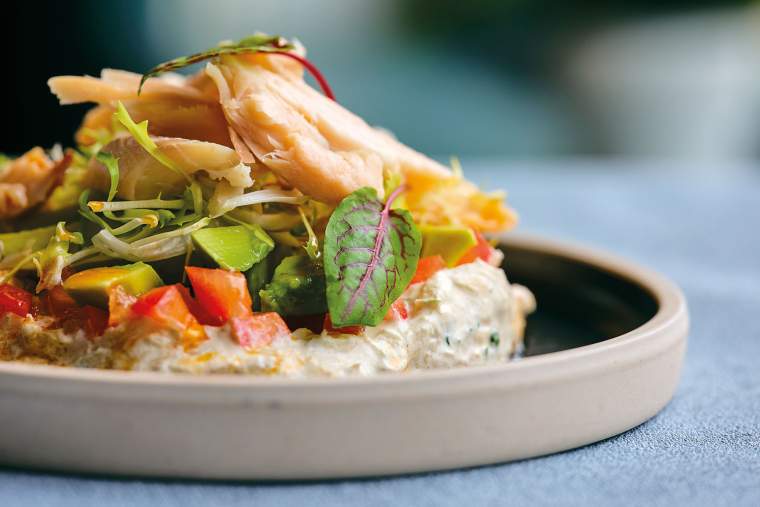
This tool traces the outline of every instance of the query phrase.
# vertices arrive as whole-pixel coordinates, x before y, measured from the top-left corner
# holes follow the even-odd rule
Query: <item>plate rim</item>
[[[640,346],[642,342],[650,341],[647,355],[660,353],[664,350],[679,345],[688,333],[689,321],[686,298],[680,288],[665,276],[628,259],[600,249],[565,240],[558,240],[527,233],[507,233],[495,237],[500,244],[544,251],[604,270],[641,287],[652,295],[658,306],[656,314],[640,326],[624,334],[595,343],[565,350],[536,355],[505,363],[435,370],[417,370],[401,373],[386,373],[371,377],[299,378],[264,377],[251,375],[217,374],[200,376],[176,373],[118,371],[17,363],[0,361],[0,391],[29,390],[39,392],[39,382],[51,386],[54,395],[91,396],[96,395],[114,397],[113,385],[124,387],[118,391],[120,398],[145,398],[144,387],[154,388],[151,398],[158,400],[177,397],[180,392],[196,396],[203,390],[215,395],[215,401],[223,403],[246,398],[269,397],[288,398],[302,402],[324,403],[328,396],[333,402],[363,399],[430,396],[441,391],[440,382],[448,382],[450,389],[476,391],[493,383],[494,374],[501,376],[515,388],[526,383],[549,382],[581,371],[589,372],[589,359],[618,353],[621,349]],[[596,368],[622,367],[620,362],[597,361]],[[406,387],[405,391],[387,388],[399,385]],[[631,360],[640,361],[642,356],[639,352]]]

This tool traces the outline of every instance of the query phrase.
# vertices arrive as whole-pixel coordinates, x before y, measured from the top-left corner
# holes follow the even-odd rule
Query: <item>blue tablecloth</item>
[[[655,163],[575,160],[546,163],[483,161],[465,164],[470,177],[487,186],[508,188],[511,203],[520,211],[523,230],[593,245],[631,258],[671,276],[686,292],[692,316],[692,330],[681,384],[672,403],[651,421],[618,437],[570,452],[516,463],[453,472],[384,479],[298,484],[205,483],[174,481],[111,479],[0,470],[0,506],[58,506],[121,505],[128,506],[257,505],[394,505],[580,505],[760,505],[760,166],[692,166]]]

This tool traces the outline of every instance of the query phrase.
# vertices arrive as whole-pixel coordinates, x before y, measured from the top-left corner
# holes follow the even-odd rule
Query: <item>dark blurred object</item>
[[[544,88],[546,95],[555,99],[554,110],[563,110],[570,119],[574,154],[701,159],[730,159],[756,157],[760,148],[760,104],[757,46],[760,41],[760,3],[746,0],[625,0],[602,1],[492,0],[412,0],[400,2],[407,32],[454,58],[468,58],[474,66],[488,66],[504,80],[518,75],[529,88]]]
[[[66,2],[9,2],[3,5],[3,25],[0,35],[9,60],[4,63],[4,81],[9,88],[4,95],[3,118],[6,125],[0,138],[0,152],[20,153],[35,145],[49,147],[56,143],[71,144],[74,132],[84,113],[91,105],[58,107],[57,99],[49,92],[46,82],[51,76],[62,74],[83,74],[98,75],[102,67],[141,68],[140,53],[144,51],[146,41],[142,22],[144,6],[142,1],[108,1],[83,0]]]
[[[550,56],[563,48],[568,41],[597,28],[635,18],[660,16],[706,8],[751,5],[753,0],[607,0],[592,1],[574,0],[557,1],[547,0],[404,0],[399,3],[405,14],[406,28],[419,36],[426,36],[446,45],[448,50],[463,51],[490,61],[535,71],[546,69],[551,60]]]

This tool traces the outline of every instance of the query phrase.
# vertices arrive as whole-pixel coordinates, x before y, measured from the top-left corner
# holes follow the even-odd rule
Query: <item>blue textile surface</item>
[[[373,505],[414,506],[443,505],[710,505],[760,505],[760,167],[676,167],[670,164],[575,160],[539,164],[495,161],[465,164],[469,176],[485,186],[508,188],[511,203],[521,212],[521,229],[599,247],[636,260],[670,276],[686,291],[693,323],[682,381],[674,399],[656,418],[618,437],[577,450],[516,463],[452,472],[394,478],[302,484],[261,484],[112,479],[0,470],[0,506],[64,506],[117,505],[121,506],[268,505]]]

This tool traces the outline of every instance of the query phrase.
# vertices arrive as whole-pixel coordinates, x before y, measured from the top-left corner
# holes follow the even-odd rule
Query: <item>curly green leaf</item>
[[[162,164],[173,171],[183,176],[190,182],[190,177],[168,157],[163,153],[150,136],[148,130],[148,121],[145,120],[139,123],[135,123],[122,103],[118,100],[117,105],[117,109],[113,117],[121,123],[144,150]]]
[[[119,172],[118,159],[110,153],[100,151],[96,155],[96,159],[105,166],[110,178],[109,193],[108,191],[107,201],[112,201],[116,195],[119,182]]]

